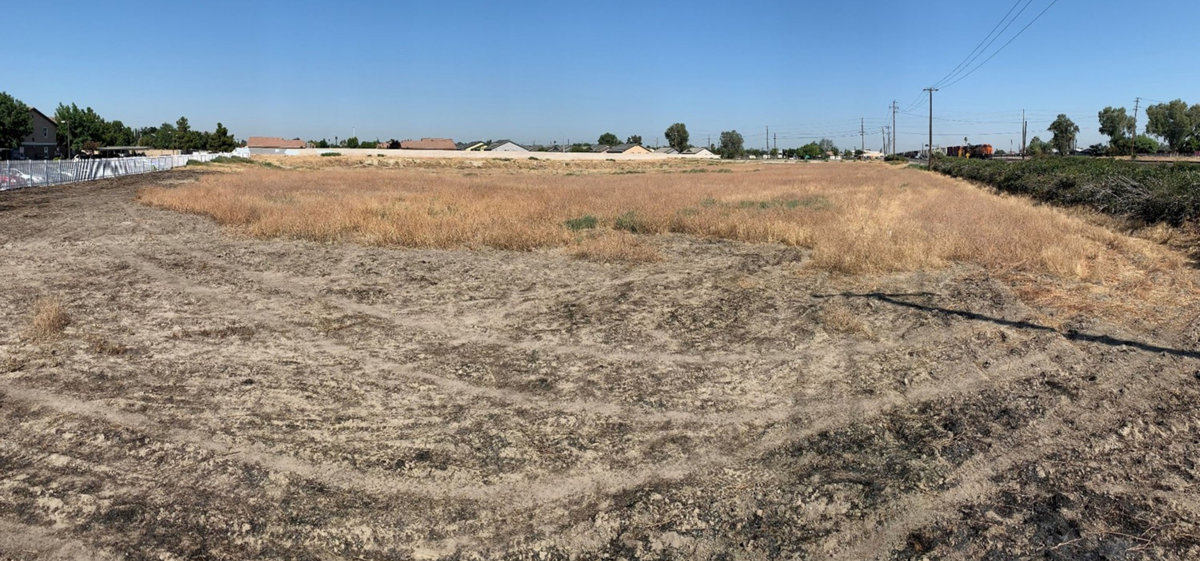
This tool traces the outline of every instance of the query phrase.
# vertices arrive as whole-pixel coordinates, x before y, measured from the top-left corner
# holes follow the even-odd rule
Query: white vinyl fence
[[[162,171],[184,166],[190,161],[208,162],[216,158],[231,154],[193,154],[188,155],[71,160],[28,160],[0,162],[0,191],[19,188],[47,186]]]

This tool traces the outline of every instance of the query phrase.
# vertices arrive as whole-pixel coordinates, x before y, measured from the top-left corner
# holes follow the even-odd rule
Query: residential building
[[[627,143],[612,147],[605,153],[636,154],[647,154],[651,153],[649,150],[639,144]]]
[[[306,142],[298,139],[294,140],[288,140],[277,137],[265,137],[251,136],[248,140],[246,145],[251,155],[267,155],[274,154],[281,155],[286,154],[287,150],[305,149]]]
[[[598,145],[593,145],[590,149],[591,152],[596,153],[604,153],[608,151],[611,147],[607,145],[600,144]]]
[[[659,154],[665,154],[672,155],[679,154],[679,151],[673,148],[674,147],[662,147],[655,150],[654,149],[654,153]]]
[[[481,141],[474,141],[470,142],[461,142],[455,144],[457,150],[464,151],[484,151],[488,145]]]
[[[501,140],[493,143],[487,147],[487,151],[500,152],[530,152],[527,148],[510,140]]]
[[[706,148],[702,147],[692,147],[681,153],[685,155],[711,157],[716,155]]]
[[[444,138],[423,138],[419,140],[405,140],[400,142],[400,148],[410,150],[448,150],[452,151],[458,149],[453,140]]]
[[[58,155],[57,128],[55,121],[32,106],[29,110],[33,123],[33,130],[31,134],[22,140],[18,152],[30,159],[51,159]]]

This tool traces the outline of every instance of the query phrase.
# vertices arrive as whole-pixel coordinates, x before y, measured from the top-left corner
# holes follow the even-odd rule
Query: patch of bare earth
[[[207,218],[146,207],[134,201],[136,189],[203,173],[188,171],[0,195],[0,444],[0,559],[334,559],[634,559],[923,558],[1176,559],[1200,557],[1195,459],[1200,451],[1200,323],[1190,299],[1148,322],[1107,319],[1054,303],[1056,287],[1030,297],[1031,282],[1000,278],[981,265],[849,276],[812,270],[810,249],[667,234],[636,237],[655,259],[582,261],[552,247],[528,252],[406,249],[232,236]],[[57,338],[24,338],[36,300],[54,294],[71,317]],[[1106,291],[1115,311],[1138,304]],[[595,250],[602,256],[629,250],[617,242]]]

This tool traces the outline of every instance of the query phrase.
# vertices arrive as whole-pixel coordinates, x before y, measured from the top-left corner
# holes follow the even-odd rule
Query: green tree
[[[206,145],[209,152],[217,152],[221,153],[230,152],[237,147],[236,139],[229,132],[222,123],[218,122],[215,130],[210,136]]]
[[[1125,108],[1114,108],[1110,106],[1098,112],[1098,116],[1100,127],[1098,132],[1110,137],[1110,147],[1115,150],[1119,150],[1121,146],[1128,147],[1128,138],[1135,134],[1135,124],[1132,116],[1128,115]]]
[[[187,153],[195,149],[196,139],[194,134],[186,117],[181,116],[177,121],[175,125],[176,132],[174,136],[172,148]]]
[[[5,92],[0,92],[0,148],[6,148],[15,149],[19,147],[23,139],[33,133],[33,122],[28,106]]]
[[[1060,155],[1069,155],[1080,128],[1064,114],[1059,114],[1055,121],[1049,126],[1047,130],[1053,133],[1051,144],[1058,151]]]
[[[1026,149],[1027,153],[1033,156],[1038,156],[1047,154],[1050,150],[1050,145],[1042,140],[1038,136],[1034,136],[1029,142]]]
[[[824,152],[817,142],[811,142],[801,147],[798,152],[798,157],[805,159],[819,159],[824,158]]]
[[[606,132],[599,137],[597,144],[611,146],[615,146],[620,144],[619,138],[614,134]]]
[[[59,125],[57,132],[57,140],[59,145],[67,145],[69,139],[71,144],[69,148],[72,153],[82,148],[85,143],[92,142],[102,146],[105,140],[105,136],[108,132],[108,123],[91,108],[81,109],[75,104],[68,106],[60,104],[55,112],[55,120]]]
[[[728,159],[740,158],[745,154],[744,139],[742,135],[735,130],[730,131],[725,131],[720,134],[720,146],[719,151],[722,157]]]
[[[346,139],[345,144],[346,148],[352,148],[350,149],[358,148],[360,144],[358,137],[353,137]]]
[[[1154,154],[1159,150],[1160,144],[1152,138],[1144,134],[1136,137],[1134,141],[1134,148],[1138,154]]]
[[[676,123],[671,125],[666,129],[665,134],[669,146],[681,152],[685,151],[690,147],[689,143],[689,134],[684,123]]]
[[[1164,103],[1148,106],[1146,110],[1148,121],[1145,132],[1165,140],[1171,151],[1178,152],[1187,148],[1190,143],[1200,135],[1200,105],[1194,105],[1190,107],[1181,99],[1177,99],[1168,103]]]
[[[831,153],[835,155],[838,153],[838,149],[832,140],[828,139],[821,139],[818,143],[819,148],[823,152],[827,152]]]
[[[626,141],[627,144],[636,144],[640,145],[642,142],[642,137],[639,135],[632,135],[627,138]]]
[[[853,154],[850,149],[844,149],[842,152],[842,158],[847,160],[852,158]]]

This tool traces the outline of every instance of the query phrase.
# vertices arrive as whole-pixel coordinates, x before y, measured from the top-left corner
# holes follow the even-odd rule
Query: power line
[[[972,57],[973,55],[977,57],[975,54],[984,44],[1008,18],[1016,8],[1020,4],[1022,0],[1017,0],[1010,9],[1004,16],[980,42],[965,58],[944,77],[935,84],[935,86],[940,84],[951,77],[963,67],[973,61]],[[1027,2],[1026,7],[1029,6]]]
[[[1059,1],[1053,0],[1050,4],[1031,21],[1007,42],[981,63],[965,74],[950,83],[941,86],[943,89],[951,86],[966,78],[972,74],[1002,51],[1017,38],[1022,35],[1025,31],[1037,21],[1052,7]]]

